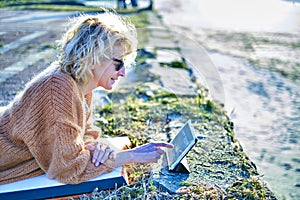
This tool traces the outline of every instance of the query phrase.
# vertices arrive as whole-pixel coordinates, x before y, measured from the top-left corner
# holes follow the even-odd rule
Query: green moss
[[[300,43],[292,43],[290,44],[291,48],[296,49],[300,49]]]
[[[262,182],[258,179],[252,178],[248,178],[250,179],[237,180],[231,187],[227,188],[228,195],[227,193],[228,200],[229,199],[243,199],[247,200],[258,199],[266,199],[267,197],[267,192]]]
[[[52,4],[44,0],[7,0],[5,1],[1,1],[0,4],[0,8],[4,9],[23,10],[42,10],[53,11],[74,12],[103,12],[103,9],[95,6],[87,6],[81,5],[76,1],[55,1],[60,3],[55,4],[55,3]],[[139,10],[138,8],[134,8],[122,9],[117,8],[115,11],[121,14],[128,14],[137,12]],[[64,2],[68,2],[65,4],[60,4]]]
[[[247,59],[249,63],[250,64],[255,67],[257,67],[260,63],[258,59]]]
[[[190,182],[186,181],[182,181],[181,184],[183,186],[196,186],[197,184]]]
[[[42,48],[45,49],[50,49],[48,48],[53,49],[57,46],[56,45],[52,43],[47,43],[49,44],[44,44]]]
[[[203,104],[202,105],[206,111],[211,112],[212,112],[216,109],[216,105],[213,101],[209,100],[208,100]]]
[[[180,69],[188,70],[188,67],[184,62],[180,61],[172,61],[171,63],[167,63],[161,62],[160,65],[164,67],[170,67]]]
[[[148,18],[148,14],[145,12],[141,12],[143,13],[140,13],[136,15],[131,15],[130,17],[133,24],[135,24],[136,28],[146,28],[149,24],[150,26],[150,22]]]
[[[148,29],[147,31],[147,27],[150,23],[149,19],[148,18],[148,14],[145,12],[141,12],[130,16],[131,22],[135,25],[137,29],[138,41],[139,48],[141,48],[145,46],[148,42],[150,35],[150,33]]]
[[[160,91],[162,92],[159,92],[153,96],[151,97],[154,101],[159,102],[173,102],[177,100],[177,96],[173,93],[165,91]]]
[[[170,66],[174,68],[186,69],[187,71],[188,67],[184,62],[180,61],[174,61],[170,63],[172,64]]]
[[[102,108],[96,108],[99,110],[99,114],[102,116],[108,115],[113,113],[113,108],[112,104],[107,104]]]
[[[4,47],[5,45],[5,44],[2,40],[0,43],[0,47]]]

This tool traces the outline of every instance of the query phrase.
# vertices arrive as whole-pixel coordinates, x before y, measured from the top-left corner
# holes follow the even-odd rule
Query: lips
[[[111,78],[113,85],[117,80],[118,79]]]

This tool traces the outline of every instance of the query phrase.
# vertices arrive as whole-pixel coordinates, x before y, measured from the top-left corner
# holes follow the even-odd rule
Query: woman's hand
[[[97,168],[101,163],[103,163],[108,159],[112,159],[114,156],[114,150],[110,149],[109,146],[106,146],[98,142],[93,143],[95,144],[88,144],[87,147],[88,150],[93,151],[92,163],[94,163]]]
[[[155,152],[161,155],[165,152],[161,149],[161,147],[172,148],[173,148],[173,145],[169,143],[161,142],[151,142],[146,144],[133,148],[135,149],[132,150],[136,153],[148,153]]]
[[[157,162],[160,157],[164,154],[164,150],[160,149],[162,148],[160,147],[173,148],[173,145],[169,143],[161,142],[151,142],[134,148],[133,150],[134,156],[134,162],[139,163],[146,163]]]
[[[151,142],[146,144],[136,147],[133,149],[122,151],[117,154],[116,161],[116,166],[121,166],[125,164],[134,163],[153,163],[157,162],[160,158],[163,153],[164,155],[164,150],[161,149],[161,147],[169,148],[173,148],[173,145],[169,143],[161,142]]]

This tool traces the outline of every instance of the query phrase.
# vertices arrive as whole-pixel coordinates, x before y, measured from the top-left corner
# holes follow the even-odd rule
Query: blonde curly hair
[[[93,77],[90,67],[94,64],[101,65],[101,60],[105,57],[112,55],[114,47],[118,45],[124,45],[124,54],[125,64],[132,63],[136,57],[137,43],[137,35],[135,27],[129,20],[115,13],[107,11],[103,13],[93,15],[83,14],[70,20],[71,26],[59,42],[58,46],[61,53],[58,60],[62,71],[73,77],[78,83],[85,84]]]

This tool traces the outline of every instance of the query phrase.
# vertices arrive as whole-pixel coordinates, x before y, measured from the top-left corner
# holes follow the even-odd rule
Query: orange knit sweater
[[[84,96],[77,84],[71,77],[60,70],[57,64],[53,64],[29,83],[24,91],[18,95],[15,99],[0,116],[0,184],[16,181],[46,173],[49,178],[55,178],[62,183],[75,184],[82,182],[95,177],[103,173],[112,171],[115,163],[115,159],[109,159],[104,163],[97,167],[91,162],[92,152],[86,149],[85,145],[88,139],[98,139],[99,132],[92,130],[90,124],[87,122],[90,114],[90,109],[92,94]]]

